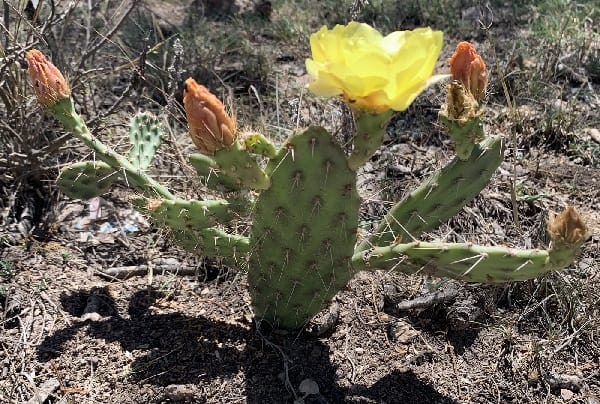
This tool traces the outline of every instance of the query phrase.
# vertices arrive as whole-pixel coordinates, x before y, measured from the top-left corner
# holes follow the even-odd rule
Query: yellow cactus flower
[[[390,109],[398,111],[406,110],[416,97],[430,84],[445,76],[431,76],[442,47],[443,32],[421,27],[411,31],[396,31],[384,37],[375,29],[365,23],[351,22],[347,26],[337,25],[331,30],[324,26],[310,37],[312,59],[306,59],[307,70],[314,80],[308,87],[315,95],[328,96],[342,95],[352,109],[382,112]]]
[[[61,72],[49,61],[45,57],[38,49],[32,49],[26,53],[26,57],[28,65],[28,73],[33,86],[34,92],[40,104],[46,107],[51,107],[61,100],[70,97],[71,93],[69,86]]]

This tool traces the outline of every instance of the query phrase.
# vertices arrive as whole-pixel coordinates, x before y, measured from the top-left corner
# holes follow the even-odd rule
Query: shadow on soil
[[[336,382],[336,369],[330,361],[330,348],[311,336],[305,335],[288,336],[272,334],[267,336],[269,343],[259,333],[237,325],[208,319],[201,316],[191,317],[179,314],[151,314],[148,309],[161,294],[154,291],[139,291],[131,298],[128,310],[130,318],[119,317],[114,301],[101,289],[60,296],[63,309],[76,316],[82,316],[91,296],[100,296],[96,311],[103,316],[100,321],[82,321],[59,331],[45,339],[38,349],[39,360],[46,361],[60,357],[65,351],[65,346],[82,328],[92,337],[110,342],[117,341],[124,351],[134,352],[141,350],[147,352],[132,364],[129,378],[132,383],[166,386],[174,384],[203,384],[217,377],[233,375],[243,368],[245,375],[245,395],[248,403],[270,403],[293,402],[294,398],[290,389],[286,388],[284,358],[278,350],[271,347],[269,342],[280,347],[289,360],[288,377],[291,386],[297,388],[303,380],[308,378],[314,380],[319,386],[320,394],[304,397],[304,403],[322,403],[361,402],[365,401],[454,403],[455,401],[437,391],[410,371],[405,372],[393,371],[371,386],[355,385],[349,388],[339,386]]]

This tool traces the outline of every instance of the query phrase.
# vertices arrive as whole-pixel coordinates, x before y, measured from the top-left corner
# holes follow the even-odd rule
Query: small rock
[[[574,394],[571,390],[567,389],[561,389],[560,392],[561,397],[565,400],[569,401],[573,398]]]
[[[528,374],[528,384],[531,386],[536,385],[539,381],[539,372],[536,370],[531,370]]]
[[[584,131],[583,132],[589,135],[591,139],[597,143],[600,143],[600,130],[596,128],[586,128],[582,130]]]
[[[304,394],[307,395],[314,395],[319,394],[319,387],[317,383],[313,380],[308,378],[303,380],[302,381],[299,386],[299,391]]]
[[[407,344],[416,337],[420,333],[411,326],[411,325],[403,321],[396,321],[390,325],[389,330],[389,334],[392,341],[402,344]]]
[[[91,313],[86,313],[84,314],[80,317],[82,321],[91,320],[89,321],[96,322],[102,320],[102,316],[99,313],[95,312],[89,312]]]
[[[571,390],[577,392],[581,390],[581,384],[582,380],[576,375],[556,374],[552,374],[544,379],[552,389],[566,389]]]
[[[165,393],[166,397],[172,400],[180,402],[185,401],[193,400],[195,397],[195,392],[193,387],[188,385],[183,385],[174,384],[168,385],[165,389]]]

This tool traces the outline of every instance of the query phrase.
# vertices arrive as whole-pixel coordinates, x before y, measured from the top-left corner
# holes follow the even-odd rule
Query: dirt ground
[[[513,245],[524,248],[546,247],[545,218],[571,203],[586,221],[592,233],[577,262],[565,270],[531,281],[492,286],[387,272],[360,273],[306,329],[295,334],[257,328],[252,314],[245,272],[224,266],[210,257],[197,257],[183,251],[128,203],[131,193],[122,187],[91,201],[71,200],[54,189],[51,172],[38,191],[44,207],[27,238],[19,237],[18,228],[3,223],[0,253],[0,403],[555,403],[600,404],[600,156],[598,76],[578,83],[582,70],[570,77],[568,60],[561,80],[553,98],[521,102],[515,110],[507,108],[495,69],[497,64],[525,69],[529,61],[513,49],[514,37],[506,34],[509,23],[498,18],[491,28],[496,54],[484,35],[476,38],[495,78],[485,116],[487,133],[503,134],[509,142],[504,163],[482,194],[427,239]],[[436,117],[444,87],[427,90],[408,111],[393,118],[384,147],[359,175],[360,191],[365,200],[360,219],[368,221],[381,216],[388,205],[380,201],[396,199],[450,159],[453,150]],[[299,96],[308,78],[303,68],[308,46],[287,52],[268,45],[273,38],[263,32],[255,38],[276,54],[270,69],[277,77],[277,98],[271,78],[264,103],[250,102],[238,111],[238,120],[254,115],[272,117],[268,131],[287,124],[303,126],[320,119],[338,132],[348,124],[348,114],[339,103]],[[185,135],[170,138],[166,152],[154,169],[157,177],[176,189],[190,180],[188,168],[173,168],[173,149],[184,155],[194,150]],[[235,94],[262,91],[247,72],[238,73]],[[445,61],[459,38],[447,37],[438,70],[448,69]],[[59,155],[63,164],[86,153],[77,144]],[[515,177],[520,224],[514,224],[510,189]],[[218,73],[222,78],[236,67],[236,54]],[[122,125],[130,117],[112,112],[111,118]],[[4,196],[16,191],[9,182],[2,180]],[[512,90],[524,84],[510,77],[506,80]],[[337,319],[330,328],[321,326],[333,317]],[[318,108],[325,108],[327,117],[318,118]],[[186,128],[174,126],[172,131],[184,133]],[[193,194],[190,184],[181,192]],[[104,127],[105,139],[113,132]],[[276,7],[270,19],[278,19]],[[423,305],[414,299],[425,296]]]

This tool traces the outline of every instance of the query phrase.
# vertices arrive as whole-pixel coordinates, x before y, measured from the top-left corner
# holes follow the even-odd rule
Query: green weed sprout
[[[255,317],[281,329],[300,329],[329,302],[359,271],[394,270],[406,273],[422,273],[474,282],[495,283],[532,279],[570,264],[589,235],[584,223],[570,206],[547,225],[552,239],[551,248],[526,250],[499,246],[419,241],[419,237],[449,220],[482,191],[503,159],[503,138],[486,135],[480,120],[480,102],[487,84],[485,65],[470,43],[461,43],[450,62],[452,75],[447,101],[440,114],[456,147],[457,156],[392,207],[372,234],[359,242],[357,238],[360,200],[356,185],[357,172],[382,145],[386,126],[395,111],[404,111],[426,86],[444,77],[431,76],[442,45],[442,33],[426,28],[392,33],[385,37],[368,25],[353,22],[330,30],[324,27],[311,37],[312,58],[307,60],[307,69],[314,79],[309,87],[316,95],[341,96],[351,106],[357,124],[349,157],[326,129],[314,126],[297,132],[279,146],[272,143],[262,134],[240,135],[237,125],[217,98],[192,79],[185,81],[184,101],[191,137],[201,153],[190,155],[190,162],[209,187],[222,193],[223,199],[183,200],[150,177],[147,171],[160,144],[161,131],[156,118],[144,112],[133,118],[130,128],[131,150],[127,156],[116,153],[92,135],[76,111],[66,83],[60,72],[35,49],[27,54],[33,88],[40,102],[65,128],[94,151],[97,160],[76,163],[64,169],[58,179],[59,188],[73,198],[88,198],[102,194],[118,181],[132,187],[143,196],[137,208],[152,217],[157,225],[168,227],[175,240],[186,249],[200,255],[221,257],[227,264],[246,270]],[[224,231],[229,223],[249,215],[252,222],[249,236]]]

